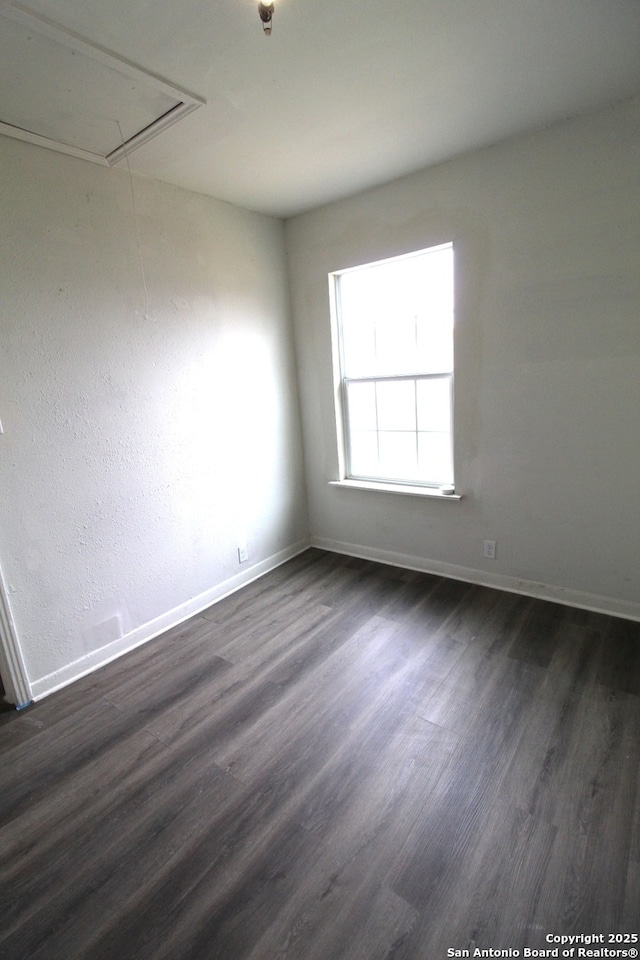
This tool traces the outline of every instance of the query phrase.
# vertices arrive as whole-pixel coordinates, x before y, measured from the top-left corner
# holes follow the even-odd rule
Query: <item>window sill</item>
[[[458,501],[462,500],[462,495],[455,493],[443,493],[440,488],[369,481],[344,479],[335,481],[329,481],[330,485],[348,489],[365,490],[437,499]]]

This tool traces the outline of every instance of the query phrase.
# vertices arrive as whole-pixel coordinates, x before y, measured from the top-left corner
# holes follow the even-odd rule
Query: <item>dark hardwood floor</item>
[[[89,677],[23,712],[0,715],[0,958],[12,960],[440,960],[453,950],[551,948],[544,935],[638,933],[640,924],[640,624],[311,549],[195,618]]]

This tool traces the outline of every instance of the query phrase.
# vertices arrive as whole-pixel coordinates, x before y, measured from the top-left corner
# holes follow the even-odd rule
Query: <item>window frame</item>
[[[444,496],[450,499],[461,499],[455,490],[455,370],[456,366],[455,349],[455,248],[452,240],[417,250],[329,272],[329,277],[334,378],[334,396],[338,452],[339,479],[330,482],[335,485],[429,496]],[[345,375],[344,339],[340,292],[340,280],[343,275],[356,271],[375,267],[432,253],[444,249],[450,249],[452,254],[452,291],[454,298],[452,309],[453,334],[451,370],[429,371],[420,370],[408,373],[349,376]],[[449,381],[450,413],[450,427],[448,435],[452,480],[427,480],[364,474],[352,471],[351,458],[351,445],[348,390],[349,384],[367,382],[386,382],[436,380]],[[416,421],[416,444],[420,438]],[[375,432],[379,440],[380,432],[377,428]]]

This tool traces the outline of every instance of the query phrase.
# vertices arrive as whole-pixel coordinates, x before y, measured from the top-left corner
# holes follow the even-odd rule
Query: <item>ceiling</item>
[[[105,50],[203,104],[138,147],[129,157],[132,170],[258,211],[284,218],[469,151],[640,94],[640,0],[276,0],[271,37],[264,36],[255,0],[28,0],[0,0],[0,9],[25,8],[61,29]],[[26,47],[20,67],[35,82],[2,77],[3,86],[19,87],[23,113],[30,112],[27,90],[61,89],[54,69]],[[107,111],[101,72],[88,70],[78,83],[98,110]],[[59,110],[81,143],[85,120],[78,109]],[[78,101],[69,79],[70,104]]]

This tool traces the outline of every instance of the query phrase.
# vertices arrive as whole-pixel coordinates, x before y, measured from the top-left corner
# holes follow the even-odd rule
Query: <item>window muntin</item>
[[[448,244],[403,257],[334,273],[347,478],[434,486],[453,483],[453,245]]]

